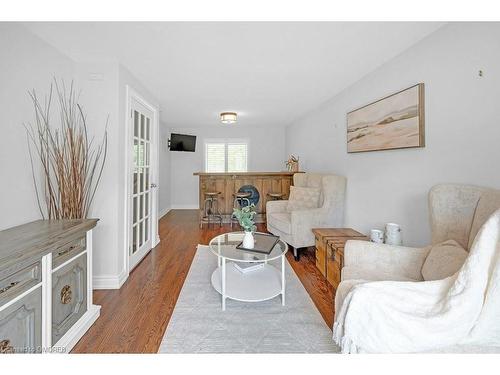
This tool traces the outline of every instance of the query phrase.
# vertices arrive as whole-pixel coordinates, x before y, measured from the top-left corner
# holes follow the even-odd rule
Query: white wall
[[[284,170],[285,150],[285,131],[283,127],[238,127],[237,124],[233,126],[218,126],[202,128],[175,128],[169,130],[168,135],[172,132],[177,133],[197,135],[196,152],[170,152],[171,170],[171,208],[198,208],[198,177],[192,174],[204,170],[204,139],[219,138],[244,138],[249,140],[248,171],[279,171]]]
[[[500,114],[498,110],[500,94],[500,23],[459,23],[447,25],[362,79],[327,103],[287,128],[286,135],[286,153],[299,154],[302,168],[308,171],[332,172],[348,176],[346,211],[346,225],[367,232],[372,228],[383,227],[384,223],[392,221],[402,224],[405,245],[422,245],[428,243],[430,237],[428,221],[427,192],[434,184],[445,182],[466,183],[500,188]],[[420,82],[425,83],[426,147],[421,149],[394,150],[352,154],[346,153],[346,113],[379,98]],[[478,77],[478,69],[484,70],[484,77]]]
[[[0,48],[2,52],[0,60],[0,127],[2,131],[0,139],[0,230],[41,218],[36,199],[32,177],[25,130],[23,123],[34,122],[34,112],[32,102],[28,95],[28,90],[36,89],[38,94],[43,95],[49,91],[53,76],[70,80],[73,76],[74,62],[21,26],[11,23],[0,23]]]
[[[169,129],[165,124],[160,124],[159,151],[159,204],[158,217],[160,218],[170,210],[171,206],[171,180],[172,176],[171,171],[171,153],[168,149]]]
[[[94,251],[93,268],[95,285],[98,289],[104,284],[117,283],[119,273],[122,269],[120,262],[120,239],[118,235],[120,228],[120,208],[122,204],[119,193],[122,183],[119,179],[120,157],[119,107],[117,90],[118,86],[118,67],[116,63],[97,63],[80,63],[76,65],[76,81],[78,89],[81,90],[80,100],[87,118],[87,125],[90,133],[98,140],[102,139],[107,119],[108,146],[106,162],[99,187],[89,216],[99,218],[98,224],[94,231],[93,245]]]

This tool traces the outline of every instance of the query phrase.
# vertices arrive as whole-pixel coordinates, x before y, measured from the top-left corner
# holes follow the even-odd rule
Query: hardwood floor
[[[296,262],[291,251],[287,252],[287,258],[290,264],[302,283],[330,329],[333,327],[334,311],[334,288],[327,281],[315,265],[315,256],[314,247],[309,248],[301,251],[300,261]]]
[[[72,353],[156,353],[158,349],[195,253],[197,244],[207,244],[215,235],[231,231],[229,224],[208,229],[199,227],[197,210],[172,210],[160,220],[159,231],[161,242],[142,261],[132,272],[120,290],[98,290],[94,292],[94,303],[102,306],[100,317],[73,349]],[[287,255],[287,259],[310,295],[329,327],[333,326],[333,289],[315,267],[314,253],[311,248],[303,252],[299,262],[294,261],[290,251]],[[264,231],[266,226],[260,223],[257,230]]]

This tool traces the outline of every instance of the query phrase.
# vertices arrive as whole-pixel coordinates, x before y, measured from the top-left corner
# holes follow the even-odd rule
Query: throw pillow
[[[459,271],[468,255],[468,252],[461,247],[455,240],[449,240],[432,246],[428,255],[423,265],[421,273],[425,281],[437,280],[441,280],[453,275],[458,271]]]
[[[290,193],[288,202],[287,211],[290,212],[298,210],[305,210],[307,209],[318,208],[319,203],[320,189],[318,188],[302,187],[290,186]]]

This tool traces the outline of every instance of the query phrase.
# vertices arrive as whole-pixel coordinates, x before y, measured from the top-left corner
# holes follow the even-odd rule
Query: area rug
[[[159,349],[159,353],[339,353],[339,348],[333,343],[331,330],[327,325],[287,261],[286,263],[286,306],[282,306],[280,297],[257,303],[246,303],[227,299],[225,312],[221,310],[221,298],[211,285],[211,275],[217,266],[216,256],[212,254],[207,246],[198,245],[198,248]],[[279,259],[275,265],[280,269]]]

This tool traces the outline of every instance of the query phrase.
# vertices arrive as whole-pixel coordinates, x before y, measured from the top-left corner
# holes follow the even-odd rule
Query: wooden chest
[[[312,231],[315,237],[315,252],[316,266],[320,271],[325,278],[327,275],[326,265],[327,251],[327,243],[328,239],[332,238],[336,235],[335,229],[331,228],[313,228]]]
[[[368,238],[362,234],[350,228],[338,228],[336,234],[328,238],[326,248],[326,277],[329,283],[336,289],[341,280],[341,272],[344,262],[344,249],[345,243],[349,240],[368,240]]]

